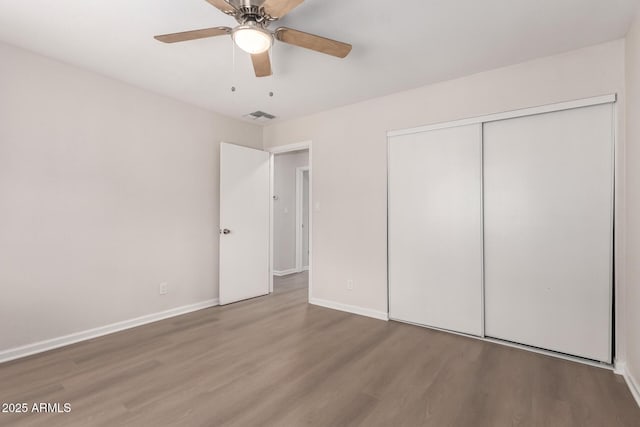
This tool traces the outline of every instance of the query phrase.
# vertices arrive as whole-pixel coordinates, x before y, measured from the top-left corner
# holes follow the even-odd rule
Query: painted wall
[[[626,321],[624,325],[626,329],[626,351],[628,372],[635,382],[635,386],[640,394],[640,166],[640,17],[640,11],[627,35],[626,46],[626,61],[627,127],[626,132],[627,148],[626,152],[627,208],[626,240],[627,246],[626,252],[627,258],[625,308]]]
[[[619,93],[618,113],[623,117],[625,76],[624,63],[625,47],[623,39],[555,56],[548,57],[432,85],[268,126],[264,132],[265,148],[309,140],[313,143],[313,228],[312,232],[313,298],[354,306],[383,315],[387,312],[386,189],[387,148],[386,131],[552,103],[612,93]],[[349,279],[353,281],[353,291],[346,288]],[[618,165],[618,173],[623,174],[623,165]],[[618,247],[617,254],[622,255],[622,247]]]
[[[274,202],[274,270],[278,273],[296,268],[296,238],[295,234],[296,220],[296,168],[309,165],[309,155],[308,150],[294,152],[276,154],[274,160],[274,194],[278,197]]]
[[[0,43],[0,243],[0,351],[160,311],[218,298],[218,198],[219,142],[223,140],[260,148],[263,129],[233,120]],[[167,281],[169,293],[161,297],[158,292],[159,283]]]

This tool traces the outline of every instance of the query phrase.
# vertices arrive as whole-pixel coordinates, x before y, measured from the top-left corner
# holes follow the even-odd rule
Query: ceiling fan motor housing
[[[250,7],[242,7],[238,9],[235,18],[240,24],[244,24],[251,21],[261,24],[268,24],[270,21],[264,13],[262,9],[256,6],[252,6]]]
[[[265,0],[230,0],[229,3],[235,8],[235,12],[229,12],[229,14],[233,15],[238,22],[238,23],[242,25],[252,21],[256,23],[260,24],[264,27],[268,26],[273,21],[278,19],[267,14],[262,6]]]

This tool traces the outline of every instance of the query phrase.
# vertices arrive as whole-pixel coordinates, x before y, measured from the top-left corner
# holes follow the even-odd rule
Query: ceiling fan
[[[258,78],[272,75],[269,51],[275,39],[282,42],[341,58],[346,57],[353,47],[349,44],[337,41],[285,27],[280,27],[271,32],[268,27],[271,23],[280,19],[300,4],[305,0],[205,0],[224,13],[234,17],[240,25],[233,28],[225,27],[216,27],[175,33],[155,36],[155,39],[165,43],[172,43],[230,34],[233,40],[238,47],[251,55],[255,73]]]

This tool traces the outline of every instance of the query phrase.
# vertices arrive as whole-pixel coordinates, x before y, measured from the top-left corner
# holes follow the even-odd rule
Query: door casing
[[[309,156],[309,206],[309,264],[308,297],[311,301],[313,293],[312,279],[313,253],[312,237],[313,233],[313,214],[314,210],[319,210],[319,205],[314,205],[313,193],[312,140],[302,142],[267,148],[264,150],[271,153],[270,162],[270,257],[270,271],[269,284],[270,292],[273,292],[274,254],[274,207],[275,183],[274,174],[275,170],[274,165],[275,154],[306,150],[308,150]]]

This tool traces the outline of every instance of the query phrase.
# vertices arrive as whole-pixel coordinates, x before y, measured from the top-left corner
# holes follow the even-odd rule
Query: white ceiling
[[[235,26],[235,20],[201,0],[0,0],[0,40],[236,118],[259,109],[278,116],[279,120],[292,118],[423,85],[623,37],[637,8],[638,0],[414,0],[392,1],[360,0],[308,0],[271,28],[279,24],[354,44],[353,51],[345,60],[276,42],[272,54],[274,77],[255,78],[249,56],[236,48],[235,65],[231,38],[227,36],[167,45],[153,40],[152,35],[216,26]]]

